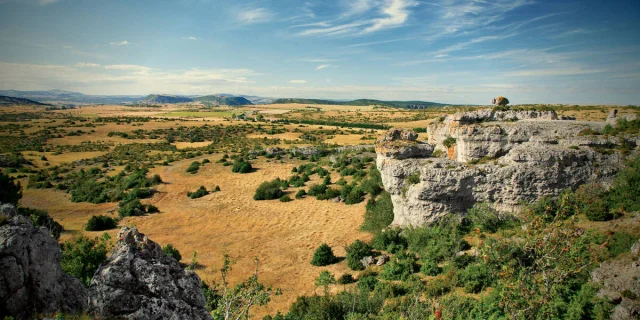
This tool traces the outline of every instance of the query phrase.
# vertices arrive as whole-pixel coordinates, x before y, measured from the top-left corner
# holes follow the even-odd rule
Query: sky
[[[100,95],[143,95],[152,93],[190,95],[225,93],[271,97],[346,99],[424,100],[447,103],[488,104],[492,97],[504,95],[514,104],[540,103],[640,105],[640,2],[636,0],[426,0],[317,0],[313,1],[285,0],[255,1],[209,0],[0,0],[0,89],[33,90],[60,89]]]

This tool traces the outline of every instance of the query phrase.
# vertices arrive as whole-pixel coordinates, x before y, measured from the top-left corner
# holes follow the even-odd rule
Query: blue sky
[[[37,90],[62,89],[91,94],[147,94],[151,93],[192,94],[230,93],[266,96],[349,99],[362,98],[432,101],[454,103],[486,104],[492,96],[505,95],[514,103],[640,104],[640,3],[636,0],[590,1],[494,0],[347,0],[292,1],[286,0],[256,1],[198,0],[0,0],[0,89]]]

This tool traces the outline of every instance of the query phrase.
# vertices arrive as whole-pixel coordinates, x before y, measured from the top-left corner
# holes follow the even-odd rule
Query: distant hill
[[[316,99],[281,98],[272,102],[275,104],[314,104],[337,105],[366,106],[373,105],[390,107],[414,109],[420,109],[445,106],[448,104],[420,101],[387,101],[367,99],[361,99],[349,101],[341,101]]]
[[[151,104],[171,104],[178,103],[193,102],[194,100],[190,98],[182,96],[169,95],[155,94],[150,94],[143,99],[138,103]]]
[[[249,100],[241,96],[235,96],[223,94],[216,95],[210,95],[194,98],[195,101],[210,102],[219,105],[237,106],[244,105],[252,105],[253,103]]]
[[[49,106],[49,104],[44,104],[33,100],[22,98],[13,97],[0,95],[0,105],[36,105]]]
[[[0,90],[0,95],[22,98],[38,101],[42,103],[55,103],[78,104],[119,104],[132,102],[141,98],[141,96],[113,95],[86,95],[81,93],[69,91],[61,90],[35,91],[4,90]]]

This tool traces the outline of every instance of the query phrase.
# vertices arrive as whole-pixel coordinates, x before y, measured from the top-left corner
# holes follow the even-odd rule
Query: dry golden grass
[[[188,263],[194,250],[198,252],[198,262],[204,267],[197,271],[204,280],[219,280],[219,274],[215,271],[220,267],[223,254],[227,253],[238,260],[230,279],[234,283],[248,277],[253,269],[253,257],[260,257],[260,280],[283,289],[283,295],[275,298],[267,307],[255,309],[252,313],[258,320],[264,315],[287,310],[297,296],[314,292],[313,281],[323,269],[339,275],[349,271],[344,261],[328,267],[314,267],[309,263],[316,248],[324,242],[330,245],[338,256],[346,255],[343,247],[356,239],[370,239],[371,235],[358,231],[363,218],[365,202],[348,206],[344,204],[310,198],[284,203],[277,201],[256,201],[252,199],[255,190],[260,183],[277,177],[286,178],[290,176],[290,170],[301,162],[288,162],[283,164],[261,160],[255,162],[256,172],[245,174],[231,173],[231,169],[215,163],[205,164],[195,176],[184,172],[192,161],[208,158],[213,162],[221,156],[204,156],[199,158],[176,162],[173,166],[153,168],[150,174],[158,173],[166,183],[158,187],[158,192],[153,198],[142,202],[152,203],[161,209],[161,213],[140,217],[130,217],[120,221],[120,226],[134,225],[142,232],[161,245],[171,243],[182,252],[183,262]],[[95,205],[86,203],[72,203],[68,195],[60,191],[27,189],[22,200],[23,205],[46,210],[69,231],[64,233],[60,240],[67,240],[82,232],[83,226],[92,215],[105,214],[117,207],[115,203]],[[222,190],[199,199],[191,199],[186,196],[186,192],[196,190],[201,184],[211,190],[218,184]],[[292,199],[297,188],[288,190]],[[315,176],[307,185],[320,180]],[[340,177],[334,173],[332,179],[337,181]],[[114,236],[117,230],[111,230]]]

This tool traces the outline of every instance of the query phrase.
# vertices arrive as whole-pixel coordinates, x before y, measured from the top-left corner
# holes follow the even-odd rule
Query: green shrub
[[[483,231],[493,233],[497,231],[501,223],[498,212],[489,205],[485,203],[476,203],[472,208],[468,210],[465,219],[474,227],[478,227]]]
[[[345,284],[350,284],[356,282],[352,275],[347,273],[348,274],[343,274],[337,281],[338,284],[347,285]]]
[[[359,289],[369,291],[373,291],[375,287],[378,283],[378,279],[374,276],[367,275],[358,279],[358,283],[357,286]]]
[[[459,282],[464,286],[464,291],[468,293],[477,293],[481,291],[485,288],[491,285],[493,277],[492,273],[488,266],[484,264],[469,264],[459,275]]]
[[[640,197],[636,195],[640,195],[640,157],[636,156],[628,161],[625,168],[617,174],[612,187],[609,191],[608,199],[611,204],[611,209],[616,210],[629,212],[640,211]],[[635,120],[636,124],[640,124],[640,120]]]
[[[251,172],[253,168],[249,162],[241,158],[240,159],[236,159],[234,163],[232,168],[232,172],[237,173],[247,173]]]
[[[435,278],[427,282],[425,289],[425,294],[429,297],[438,297],[443,295],[451,291],[452,285],[448,279],[440,278]]]
[[[254,195],[254,200],[269,200],[278,199],[284,195],[284,191],[281,188],[281,182],[279,178],[275,180],[261,183],[257,189]]]
[[[307,194],[305,190],[303,189],[302,189],[298,191],[295,196],[296,199],[300,199],[304,198]]]
[[[331,247],[324,243],[319,246],[315,252],[311,261],[311,264],[315,266],[325,266],[334,263],[337,259],[333,253]]]
[[[171,244],[168,244],[162,248],[163,252],[168,256],[173,258],[177,261],[180,262],[182,258],[182,257],[179,251]]]
[[[406,248],[407,244],[406,239],[400,235],[402,230],[398,228],[390,228],[378,232],[375,234],[371,244],[374,249],[382,251],[387,249],[391,245],[400,245],[402,249]]]
[[[353,270],[363,270],[364,268],[360,260],[365,257],[372,255],[371,247],[366,243],[360,240],[356,240],[346,248],[347,255],[346,253],[347,266]]]
[[[316,196],[321,195],[326,193],[327,187],[327,186],[323,184],[317,185],[319,184],[314,184],[309,187],[308,195],[312,196]]]
[[[280,203],[281,202],[289,202],[293,200],[288,196],[290,195],[284,195],[279,198]]]
[[[409,276],[414,273],[414,266],[413,259],[405,257],[399,257],[397,256],[383,266],[382,272],[380,274],[381,278],[387,280],[407,280]]]
[[[195,199],[203,197],[209,194],[210,193],[204,186],[200,186],[196,191],[192,192],[187,192],[187,196],[192,199]]]
[[[85,228],[86,231],[102,231],[112,229],[117,227],[117,222],[112,218],[107,216],[99,215],[97,216],[93,216],[89,219]]]
[[[443,145],[447,147],[448,148],[450,148],[456,144],[456,139],[452,137],[448,137],[444,140],[443,141]]]
[[[192,162],[190,166],[186,169],[186,173],[187,172],[191,174],[194,174],[198,172],[200,167],[200,163],[196,161],[194,162]]]
[[[119,203],[118,213],[120,218],[131,216],[141,216],[148,213],[154,213],[159,212],[158,208],[152,205],[145,205],[141,203],[137,198],[133,200]]]
[[[390,194],[385,191],[383,191],[380,195],[377,200],[372,197],[367,203],[363,224],[360,226],[362,231],[377,232],[387,227],[392,223],[394,218],[393,209],[393,204],[391,200]]]
[[[87,287],[98,267],[107,259],[108,245],[110,239],[109,235],[105,233],[101,238],[97,238],[91,239],[83,235],[71,242],[66,242],[61,245],[62,255],[60,262],[63,271],[68,274],[81,280]]]
[[[476,261],[476,258],[473,256],[465,254],[455,256],[452,260],[450,264],[454,267],[458,269],[463,269],[467,267],[470,264]]]
[[[22,195],[20,182],[14,182],[13,178],[1,172],[0,173],[0,203],[7,203],[17,205],[19,200],[22,198]]]
[[[222,190],[221,189],[217,184],[214,190],[214,192],[218,192]]]
[[[442,272],[442,268],[439,267],[437,262],[435,260],[428,258],[424,258],[422,261],[423,263],[420,270],[423,274],[430,276],[436,276]]]
[[[444,219],[439,222],[430,226],[412,227],[406,228],[403,232],[403,236],[407,239],[408,247],[410,250],[422,256],[428,256],[436,261],[440,262],[446,259],[454,257],[457,252],[461,251],[466,244],[462,238],[460,223],[454,219]]]
[[[636,242],[637,238],[625,232],[616,232],[607,242],[607,248],[611,256],[615,257],[630,250],[632,245]]]
[[[608,200],[606,198],[606,192],[603,187],[597,184],[588,184],[579,187],[575,194],[578,202],[579,211],[585,215],[591,221],[607,221],[613,219],[614,215],[610,212]]]
[[[355,204],[359,203],[363,201],[364,193],[359,187],[354,184],[350,185],[344,185],[342,188],[340,195],[347,205]]]

